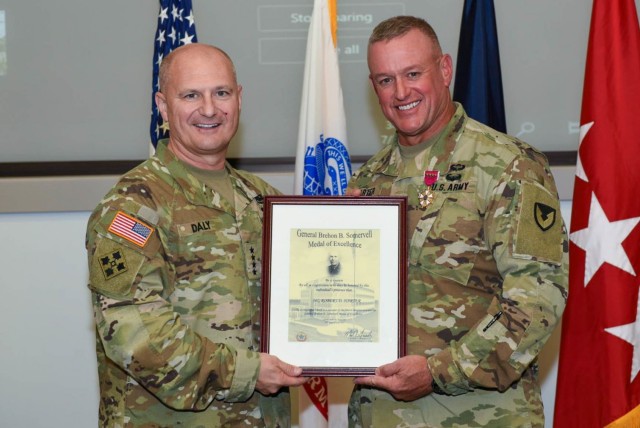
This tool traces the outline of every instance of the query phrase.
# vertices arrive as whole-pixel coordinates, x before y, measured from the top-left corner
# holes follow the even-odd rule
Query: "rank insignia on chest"
[[[117,250],[99,257],[99,263],[105,278],[108,280],[126,271],[127,271],[127,267],[126,262],[124,255],[121,250]]]
[[[258,271],[257,270],[257,261],[255,253],[255,250],[252,245],[250,248],[250,256],[251,260],[252,272],[254,275],[257,275]]]

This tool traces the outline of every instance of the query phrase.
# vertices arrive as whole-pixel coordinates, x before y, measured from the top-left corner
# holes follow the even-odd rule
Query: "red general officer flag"
[[[640,32],[634,0],[594,0],[587,57],[581,117],[581,128],[570,231],[570,283],[568,304],[564,312],[554,420],[554,427],[640,426],[640,263],[640,132],[637,124],[640,117]]]

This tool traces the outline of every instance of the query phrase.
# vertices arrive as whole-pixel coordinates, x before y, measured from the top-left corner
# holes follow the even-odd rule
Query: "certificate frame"
[[[286,362],[302,367],[304,376],[360,376],[373,374],[376,367],[393,361],[406,354],[406,281],[407,276],[406,197],[388,196],[357,197],[347,196],[278,196],[264,196],[264,226],[262,256],[261,351],[272,354]],[[339,269],[334,268],[336,258],[340,258]]]

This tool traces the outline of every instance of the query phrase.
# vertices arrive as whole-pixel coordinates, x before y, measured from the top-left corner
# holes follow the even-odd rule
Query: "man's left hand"
[[[417,355],[409,355],[401,358],[389,364],[384,365],[377,368],[374,376],[354,378],[354,383],[369,386],[386,390],[394,396],[397,400],[406,401],[412,401],[422,397],[431,392],[432,376],[428,367],[426,357]]]

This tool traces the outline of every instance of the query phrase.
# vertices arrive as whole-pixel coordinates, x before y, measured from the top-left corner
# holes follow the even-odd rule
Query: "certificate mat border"
[[[406,216],[406,197],[296,196],[270,195],[264,197],[264,224],[262,270],[262,313],[261,351],[275,355],[284,361],[302,367],[304,376],[357,376],[373,374],[376,367],[393,361],[406,354],[406,287],[407,269]],[[287,333],[289,318],[289,291],[290,229],[318,229],[327,228],[329,221],[332,229],[380,229],[381,236],[380,261],[380,340],[376,343],[349,342],[331,343],[289,342]],[[396,283],[398,289],[393,289],[388,285]]]

